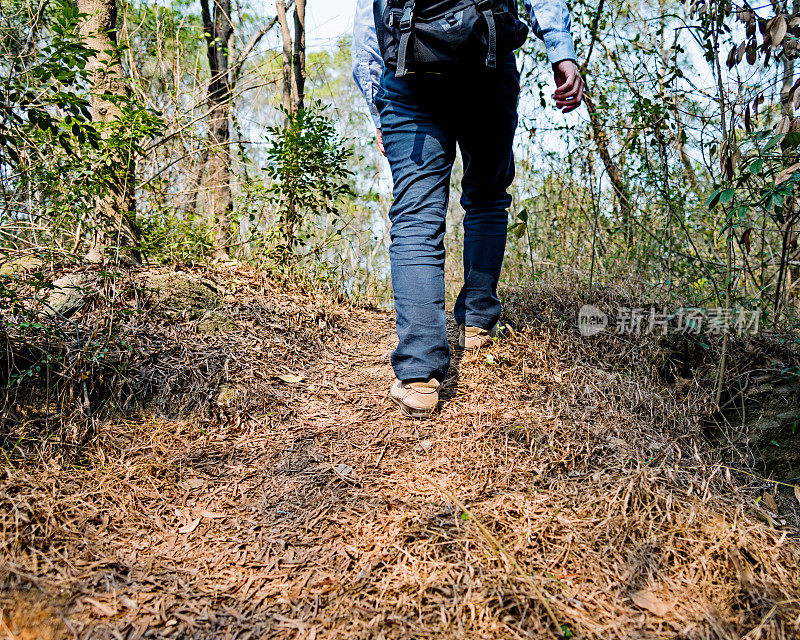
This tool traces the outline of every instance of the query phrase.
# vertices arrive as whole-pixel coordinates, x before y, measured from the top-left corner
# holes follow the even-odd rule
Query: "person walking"
[[[393,178],[393,203],[390,209],[390,258],[398,344],[390,359],[397,379],[388,394],[407,416],[427,416],[437,409],[440,387],[451,364],[446,329],[444,268],[444,238],[450,179],[457,147],[461,153],[464,169],[461,204],[464,210],[464,282],[453,311],[459,330],[459,347],[472,351],[492,341],[503,308],[496,292],[504,256],[511,199],[507,191],[515,175],[513,143],[517,126],[520,78],[515,55],[530,31],[519,17],[516,0],[357,0],[353,46],[353,77],[364,95],[377,131],[377,145],[388,160]],[[555,106],[566,114],[581,105],[584,83],[578,70],[571,33],[571,18],[564,0],[523,0],[532,30],[543,41],[555,76]]]

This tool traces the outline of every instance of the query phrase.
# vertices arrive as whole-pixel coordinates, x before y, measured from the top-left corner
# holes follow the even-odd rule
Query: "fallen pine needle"
[[[505,560],[509,562],[534,593],[539,602],[543,606],[556,629],[561,629],[561,625],[550,604],[550,599],[534,581],[530,574],[521,567],[514,557],[486,526],[482,524],[472,511],[451,492],[442,486],[429,476],[425,476],[426,480],[449,499],[463,512],[467,514],[487,540]],[[551,629],[551,635],[556,636]]]

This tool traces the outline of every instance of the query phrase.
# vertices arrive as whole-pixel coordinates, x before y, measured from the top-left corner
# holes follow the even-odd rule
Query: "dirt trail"
[[[487,351],[456,358],[441,413],[431,420],[402,419],[386,397],[392,376],[388,358],[394,339],[391,315],[329,303],[309,298],[247,289],[228,300],[237,330],[206,341],[204,356],[172,346],[150,355],[153,369],[167,358],[206,363],[206,379],[223,374],[223,386],[203,401],[214,409],[202,419],[141,417],[107,422],[91,461],[7,465],[0,475],[2,527],[2,638],[546,638],[800,638],[800,551],[794,531],[760,522],[751,495],[736,486],[701,439],[689,408],[704,400],[699,386],[679,393],[658,380],[651,345],[610,342],[603,348],[583,342],[565,322],[574,304],[553,292],[508,299],[512,336]],[[196,326],[177,323],[172,341],[194,345]],[[269,320],[255,321],[257,303]]]

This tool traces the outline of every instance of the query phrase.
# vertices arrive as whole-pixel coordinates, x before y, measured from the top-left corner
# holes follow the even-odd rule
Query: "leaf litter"
[[[455,355],[453,373],[443,386],[443,409],[433,420],[404,420],[386,400],[394,335],[391,315],[315,294],[284,290],[241,266],[203,273],[228,291],[226,313],[236,318],[236,330],[201,336],[191,320],[165,322],[157,315],[131,315],[120,331],[136,348],[127,361],[100,382],[89,376],[91,398],[105,390],[108,412],[96,409],[93,441],[74,454],[87,429],[67,400],[50,408],[47,423],[21,395],[3,428],[20,443],[0,473],[0,629],[14,637],[55,638],[634,638],[797,638],[800,615],[800,548],[794,528],[766,523],[752,512],[753,499],[766,493],[732,476],[700,431],[713,391],[695,383],[678,391],[657,372],[658,348],[653,340],[582,339],[570,324],[580,301],[575,293],[548,287],[507,296],[507,321],[515,330],[485,353]],[[108,298],[85,306],[73,323],[98,322]],[[37,438],[36,429],[57,424],[58,439]],[[303,385],[281,379],[289,371],[303,371]],[[620,292],[599,292],[615,300]]]

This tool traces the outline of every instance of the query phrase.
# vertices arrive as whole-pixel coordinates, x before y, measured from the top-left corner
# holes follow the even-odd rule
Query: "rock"
[[[219,333],[229,332],[235,330],[236,326],[231,318],[223,314],[213,311],[209,311],[204,314],[199,321],[197,327],[198,332],[205,335],[211,335]]]
[[[207,311],[218,308],[223,300],[221,294],[211,282],[194,277],[182,272],[174,272],[163,274],[151,274],[146,278],[145,287],[151,290],[150,304],[153,309],[169,317],[182,317],[190,319],[196,319],[202,317]]]
[[[53,287],[45,299],[41,315],[45,317],[66,317],[70,315],[83,305],[88,295],[94,292],[93,283],[94,279],[91,275],[79,273],[65,275],[53,282]]]
[[[0,276],[14,276],[43,267],[45,263],[42,259],[34,255],[27,255],[4,262],[0,267]]]
[[[785,378],[761,383],[746,391],[743,406],[741,397],[732,401],[724,411],[724,417],[730,423],[735,442],[746,447],[754,455],[760,471],[779,481],[795,483],[800,475],[800,382],[795,378]]]

